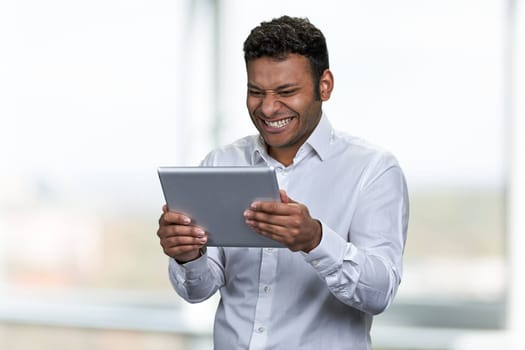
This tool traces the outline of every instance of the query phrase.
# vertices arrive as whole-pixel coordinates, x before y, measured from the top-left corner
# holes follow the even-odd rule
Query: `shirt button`
[[[257,330],[258,333],[263,333],[265,330],[265,328],[261,326],[262,327],[258,327]]]
[[[264,292],[267,293],[269,293],[271,289],[269,286],[265,286],[264,288]]]
[[[282,173],[283,176],[285,176],[289,173],[285,170],[283,170]]]
[[[319,260],[313,260],[312,263],[313,266],[318,266],[319,264]]]
[[[265,252],[268,254],[272,254],[273,252],[273,248],[265,248]]]

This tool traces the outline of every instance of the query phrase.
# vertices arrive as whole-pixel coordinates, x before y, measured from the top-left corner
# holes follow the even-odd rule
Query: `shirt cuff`
[[[200,257],[196,259],[183,264],[178,263],[174,258],[170,258],[170,267],[174,273],[178,276],[184,276],[184,280],[192,280],[206,272],[208,269],[207,259],[207,255],[205,250],[203,250]]]
[[[327,276],[333,273],[340,268],[344,261],[349,261],[356,265],[360,265],[363,261],[362,253],[351,243],[347,241],[321,221],[322,229],[322,236],[320,244],[308,253],[303,253],[306,262],[308,262],[321,276]]]

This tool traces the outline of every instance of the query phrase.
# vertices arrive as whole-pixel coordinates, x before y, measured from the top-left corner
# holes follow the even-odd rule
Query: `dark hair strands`
[[[322,32],[310,22],[307,18],[303,18],[286,16],[281,16],[270,21],[261,23],[251,31],[243,46],[245,62],[262,57],[269,57],[277,59],[284,59],[290,54],[297,54],[305,56],[309,61],[312,72],[314,84],[318,86],[321,76],[325,70],[329,68],[329,57],[325,38]],[[319,98],[319,91],[316,91],[316,98]]]

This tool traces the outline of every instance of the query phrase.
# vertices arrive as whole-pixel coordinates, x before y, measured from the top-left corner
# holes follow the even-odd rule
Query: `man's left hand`
[[[277,241],[283,244],[293,251],[297,251],[301,250],[307,253],[311,250],[318,246],[321,240],[322,232],[321,223],[311,217],[306,206],[289,198],[284,190],[280,190],[281,202],[269,202],[257,201],[251,204],[249,208],[244,212],[245,222],[257,232],[262,235]]]

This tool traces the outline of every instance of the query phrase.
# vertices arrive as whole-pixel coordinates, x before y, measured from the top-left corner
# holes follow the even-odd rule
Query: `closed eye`
[[[288,97],[293,95],[299,90],[297,89],[289,89],[291,90],[287,90],[279,91],[278,94],[283,97]]]
[[[250,96],[255,97],[262,97],[264,96],[264,92],[259,90],[255,90],[249,89],[248,92]]]

